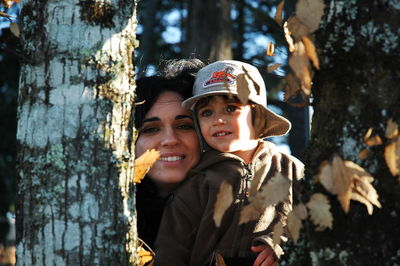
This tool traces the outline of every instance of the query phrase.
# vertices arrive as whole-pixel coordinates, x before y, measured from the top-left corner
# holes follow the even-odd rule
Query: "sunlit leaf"
[[[278,222],[274,225],[273,230],[273,244],[276,245],[280,245],[281,241],[281,237],[283,233],[283,224],[280,222]]]
[[[297,41],[301,40],[301,36],[306,36],[311,33],[311,31],[307,26],[303,24],[297,16],[291,16],[288,20],[284,25],[287,23],[287,27],[288,31],[293,38]],[[286,38],[286,34],[285,32],[285,36]]]
[[[215,254],[216,262],[216,266],[227,266],[221,254],[217,252]]]
[[[310,89],[311,87],[311,75],[309,61],[305,51],[304,43],[300,42],[295,44],[295,50],[289,58],[289,64],[296,76],[301,82],[301,83],[305,88]],[[311,92],[311,91],[307,92],[306,91],[308,97]]]
[[[319,61],[318,57],[314,44],[308,37],[304,36],[302,36],[302,40],[305,47],[306,53],[308,57],[311,61],[316,69],[320,69],[319,65]]]
[[[299,219],[304,220],[307,218],[308,214],[306,206],[304,204],[300,203],[301,204],[294,205],[293,210],[294,213]]]
[[[275,48],[273,43],[272,42],[268,42],[267,50],[266,52],[267,56],[274,56],[274,50]]]
[[[274,18],[278,25],[282,26],[282,15],[284,7],[285,1],[281,1],[278,5],[276,9],[275,17]]]
[[[225,179],[221,184],[220,187],[219,191],[217,195],[216,202],[215,202],[213,218],[216,225],[218,227],[220,226],[222,219],[223,216],[225,212],[233,202],[232,187]]]
[[[276,64],[269,65],[267,68],[267,72],[270,73],[271,73],[277,69],[282,65],[278,63],[274,63]]]
[[[139,243],[138,250],[138,261],[139,259],[138,265],[141,266],[146,265],[146,263],[150,262],[152,261],[154,257],[154,253],[151,249],[142,239],[138,238]],[[148,265],[152,265],[152,263],[148,264]]]
[[[366,149],[361,150],[358,154],[358,158],[361,160],[364,160],[368,157],[369,153],[370,152]]]
[[[397,137],[399,134],[399,129],[398,131],[399,125],[391,119],[388,121],[385,133],[385,137],[389,139],[393,139]]]
[[[319,25],[324,12],[325,5],[323,0],[298,0],[296,6],[295,14],[296,12],[296,14],[302,22],[304,24],[310,29],[310,32],[313,32],[319,28]]]
[[[285,38],[288,44],[289,50],[291,52],[293,52],[295,50],[294,45],[293,39],[292,39],[289,28],[288,27],[288,22],[285,22],[283,27],[284,31]]]
[[[384,155],[386,163],[390,171],[393,176],[396,176],[400,174],[400,138],[398,135],[398,137],[385,147],[385,150]]]
[[[153,165],[159,158],[160,156],[160,152],[154,149],[150,149],[152,150],[148,150],[136,159],[135,158],[134,177],[134,183],[140,183],[141,181]]]
[[[290,212],[288,215],[287,222],[288,232],[289,230],[290,235],[295,243],[297,243],[298,239],[299,239],[300,231],[302,227],[302,223],[301,219],[294,214],[294,212]]]
[[[381,138],[377,135],[372,136],[373,128],[369,128],[363,138],[365,144],[369,146],[374,146],[382,144],[382,142]]]
[[[328,200],[325,195],[324,195],[320,193],[316,193],[311,196],[311,197],[309,201],[306,205],[308,207],[311,220],[315,226],[317,226],[316,230],[318,231],[322,231],[328,228],[332,229],[333,219],[332,213],[330,211],[330,205]]]
[[[284,79],[285,79],[287,83],[285,87],[284,97],[285,101],[289,101],[287,100],[289,99],[296,96],[301,90],[301,85],[299,79],[296,77],[291,73],[290,73],[286,75]]]

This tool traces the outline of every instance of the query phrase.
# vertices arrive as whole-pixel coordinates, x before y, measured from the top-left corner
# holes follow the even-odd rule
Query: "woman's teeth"
[[[169,162],[181,160],[185,157],[181,156],[169,156],[167,157],[161,157],[160,160],[163,161],[167,161]]]

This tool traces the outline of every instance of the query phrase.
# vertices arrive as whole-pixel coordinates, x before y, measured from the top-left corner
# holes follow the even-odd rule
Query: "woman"
[[[139,132],[136,144],[136,156],[139,156],[149,149],[155,149],[160,151],[161,157],[154,165],[143,180],[137,187],[136,200],[138,223],[138,236],[152,248],[156,236],[165,204],[169,194],[182,182],[191,168],[197,164],[200,155],[198,138],[195,129],[191,112],[181,106],[182,101],[191,96],[195,73],[204,65],[199,59],[173,61],[166,66],[162,74],[138,79],[136,92],[137,96],[136,102],[140,104],[136,105],[135,116],[135,126]]]

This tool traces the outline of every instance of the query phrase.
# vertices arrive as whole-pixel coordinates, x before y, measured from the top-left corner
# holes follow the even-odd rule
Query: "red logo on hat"
[[[236,77],[236,76],[232,74],[234,69],[231,67],[227,67],[222,71],[216,71],[212,73],[210,78],[209,79],[205,81],[204,86],[209,86],[207,85],[218,83],[222,83],[226,82],[228,83],[232,83],[235,81]]]

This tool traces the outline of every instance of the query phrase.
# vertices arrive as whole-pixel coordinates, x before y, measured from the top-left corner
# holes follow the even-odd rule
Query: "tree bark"
[[[320,52],[321,69],[315,73],[313,89],[314,101],[314,115],[312,123],[311,140],[308,147],[307,162],[307,179],[311,180],[315,176],[322,161],[329,159],[336,153],[346,160],[352,161],[360,165],[375,178],[373,185],[377,191],[382,208],[374,208],[373,215],[368,215],[365,206],[355,201],[351,201],[349,213],[345,214],[339,204],[336,196],[329,196],[334,220],[332,230],[328,229],[322,232],[316,232],[311,224],[307,223],[305,239],[289,257],[289,265],[396,265],[400,259],[399,255],[400,239],[394,236],[399,235],[400,186],[398,180],[390,174],[384,159],[384,146],[390,142],[385,137],[385,129],[389,118],[400,123],[400,93],[398,86],[400,79],[398,68],[400,63],[398,33],[399,8],[393,2],[380,0],[378,1],[326,1],[325,16],[317,35],[316,43]],[[363,143],[363,136],[370,127],[383,139],[383,144],[369,147]],[[305,191],[328,193],[319,185],[310,183]],[[358,159],[358,153],[363,149],[369,150],[369,156],[364,160]],[[297,251],[303,248],[303,253]]]
[[[132,128],[129,123],[134,101],[134,68],[132,64],[132,55],[135,48],[136,1],[117,0],[113,1],[82,1],[33,0],[22,1],[21,20],[24,61],[21,67],[18,111],[18,127],[17,131],[18,149],[17,240],[17,265],[127,265],[134,262],[136,239],[133,194],[130,184],[134,160]]]
[[[189,20],[187,32],[187,42],[186,55],[189,56],[194,55],[198,58],[211,62],[227,59],[232,59],[232,23],[230,15],[231,9],[231,1],[227,0],[193,0],[190,2],[188,20]]]

